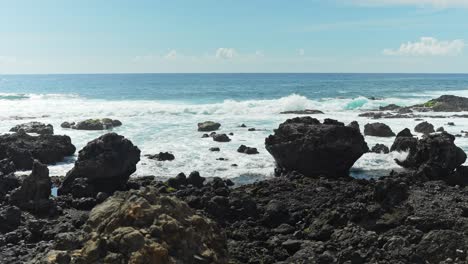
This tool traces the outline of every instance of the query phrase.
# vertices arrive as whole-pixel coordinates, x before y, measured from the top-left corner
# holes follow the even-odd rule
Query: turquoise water
[[[122,120],[123,126],[113,130],[127,137],[142,150],[142,157],[135,176],[152,175],[166,177],[173,176],[180,172],[200,171],[202,175],[245,179],[271,177],[275,163],[264,147],[264,140],[277,126],[292,115],[279,115],[283,111],[309,109],[324,110],[324,115],[314,116],[320,119],[333,118],[346,123],[356,120],[361,124],[361,130],[365,123],[374,121],[358,116],[361,112],[370,110],[392,103],[400,105],[414,105],[444,94],[468,95],[468,75],[392,74],[131,74],[97,75],[0,75],[0,133],[7,133],[11,127],[23,122],[38,121],[53,124],[56,134],[68,134],[78,150],[106,131],[79,131],[60,128],[60,124],[65,121],[78,121],[89,118],[100,118],[107,117]],[[400,169],[394,162],[394,158],[403,158],[406,153],[392,153],[387,155],[379,154],[365,154],[353,167],[353,174],[360,177],[370,177],[383,174],[393,169]],[[201,139],[201,133],[197,132],[197,123],[207,120],[216,121],[222,123],[221,133],[234,133],[231,143],[218,143],[208,139]],[[161,151],[171,151],[177,158],[171,162],[159,162],[146,159],[143,154],[154,154]],[[406,127],[413,128],[417,122],[410,119],[383,120],[396,132]],[[71,168],[76,157],[69,157],[65,162],[49,167],[52,175],[63,175]],[[468,122],[461,118],[450,120],[456,123],[456,127],[444,127],[451,133],[455,134],[468,129]],[[246,156],[235,151],[242,144],[259,149],[260,155]],[[365,137],[370,147],[377,143],[392,144],[393,138]],[[428,121],[439,127],[447,123],[447,119],[431,117]],[[468,138],[457,138],[457,144],[468,151]],[[243,123],[261,130],[252,132],[238,126]],[[209,152],[209,147],[221,147],[221,153]],[[221,156],[228,161],[218,161]]]

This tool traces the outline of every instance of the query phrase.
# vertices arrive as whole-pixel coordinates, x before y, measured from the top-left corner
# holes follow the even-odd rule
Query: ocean
[[[88,74],[76,75],[0,75],[0,133],[7,133],[11,127],[22,122],[37,121],[53,124],[56,134],[65,134],[70,136],[74,145],[80,150],[89,141],[107,132],[105,131],[80,131],[60,128],[60,124],[65,121],[80,121],[85,119],[106,117],[122,120],[123,126],[112,130],[128,138],[142,150],[142,158],[134,176],[154,175],[161,177],[172,177],[181,172],[188,173],[197,169],[202,176],[230,178],[245,182],[273,176],[274,160],[264,148],[264,139],[283,121],[294,116],[278,114],[283,111],[309,109],[323,110],[324,115],[314,115],[317,119],[332,118],[347,123],[357,119],[363,130],[364,124],[376,121],[358,117],[359,113],[392,103],[405,106],[421,103],[444,94],[468,96],[468,75],[456,74]],[[401,169],[394,163],[394,158],[404,158],[406,153],[377,154],[369,152],[354,164],[352,174],[357,177],[375,177],[385,175],[391,170]],[[221,122],[221,133],[235,133],[230,143],[220,143],[201,138],[202,133],[197,131],[197,123],[208,120]],[[468,121],[462,118],[430,118],[426,120],[438,127],[443,126],[450,133],[455,134],[468,129]],[[380,119],[396,133],[406,127],[413,129],[418,122],[411,119]],[[49,167],[52,175],[64,175],[71,168],[76,157],[71,157],[65,161]],[[160,162],[147,159],[144,154],[155,154],[161,152],[172,152],[177,158],[173,161]],[[391,146],[393,138],[365,137],[370,148],[378,142]],[[259,149],[259,155],[244,155],[235,150],[242,144]],[[466,151],[468,147],[468,138],[457,138],[455,143]],[[209,147],[221,147],[221,152],[210,152]],[[241,124],[255,128],[259,131],[247,131]],[[456,126],[444,126],[449,121],[455,122]]]

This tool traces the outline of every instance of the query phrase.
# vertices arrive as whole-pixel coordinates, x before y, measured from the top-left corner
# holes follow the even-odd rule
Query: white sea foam
[[[200,171],[204,176],[237,177],[248,177],[254,175],[271,176],[274,168],[274,160],[264,148],[264,140],[279,124],[293,115],[280,115],[279,112],[292,110],[317,109],[324,111],[325,115],[315,115],[318,119],[331,118],[347,123],[357,119],[363,129],[364,124],[374,121],[357,115],[362,111],[372,109],[392,103],[400,105],[410,105],[424,102],[425,98],[412,97],[408,99],[398,98],[386,98],[382,100],[372,100],[362,97],[351,99],[330,99],[311,100],[303,96],[295,94],[274,100],[253,100],[241,101],[227,100],[221,103],[207,104],[192,104],[173,102],[134,100],[111,101],[87,99],[71,94],[35,95],[7,94],[24,98],[2,99],[6,94],[0,94],[0,132],[4,133],[18,123],[30,121],[29,119],[18,121],[19,118],[35,118],[34,120],[52,124],[56,134],[68,134],[77,148],[81,149],[87,142],[106,132],[100,131],[79,131],[60,128],[62,121],[78,121],[89,118],[107,117],[122,120],[123,126],[113,130],[127,137],[142,150],[142,157],[135,175],[173,176],[180,172]],[[399,169],[393,160],[404,154],[392,153],[388,155],[378,154],[365,154],[355,165],[353,170],[364,174],[377,170]],[[220,133],[234,132],[231,143],[218,143],[209,139],[201,139],[202,133],[196,131],[196,123],[207,120],[222,122]],[[462,130],[468,130],[468,122],[460,118],[451,120],[440,118],[436,118],[429,121],[437,127],[442,126],[449,121],[455,122],[457,126],[453,127],[445,126],[449,133],[457,134]],[[413,128],[417,122],[411,119],[386,119],[384,120],[396,133],[406,127]],[[177,157],[173,162],[160,162],[147,159],[143,155],[157,153],[161,151],[170,151]],[[64,175],[73,165],[70,161],[49,167],[52,175]],[[235,150],[242,144],[259,149],[260,155],[242,155]],[[370,147],[379,142],[389,146],[394,142],[392,138],[365,137]],[[456,143],[465,149],[468,149],[468,139],[458,137]],[[263,130],[251,132],[239,127],[241,123]],[[209,152],[209,147],[220,146],[221,152]],[[215,160],[222,157],[228,161]],[[239,166],[233,168],[234,163]]]

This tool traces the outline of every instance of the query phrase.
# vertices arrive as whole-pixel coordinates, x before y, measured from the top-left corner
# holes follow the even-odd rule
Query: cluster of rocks
[[[62,128],[69,128],[79,130],[101,130],[112,129],[116,127],[122,126],[122,122],[118,120],[114,120],[109,118],[103,118],[101,119],[88,119],[83,121],[77,122],[63,122],[61,125]]]

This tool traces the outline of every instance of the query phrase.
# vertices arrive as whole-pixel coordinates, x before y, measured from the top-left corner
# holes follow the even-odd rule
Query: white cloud
[[[304,56],[305,54],[305,50],[301,48],[302,49],[298,49],[298,55],[300,56]]]
[[[394,5],[402,5],[423,6],[431,6],[437,8],[443,8],[468,7],[468,0],[355,0],[354,2],[358,4],[367,5]]]
[[[174,50],[170,50],[164,57],[164,58],[169,59],[173,59],[178,57],[178,55],[177,51],[173,49]]]
[[[216,51],[216,58],[229,59],[231,59],[237,55],[237,53],[235,49],[231,48],[218,48]]]
[[[460,54],[464,48],[465,44],[463,40],[440,41],[435,38],[431,37],[422,37],[419,42],[410,42],[404,43],[397,49],[384,49],[383,52],[384,55],[417,56],[436,56],[453,55]]]

